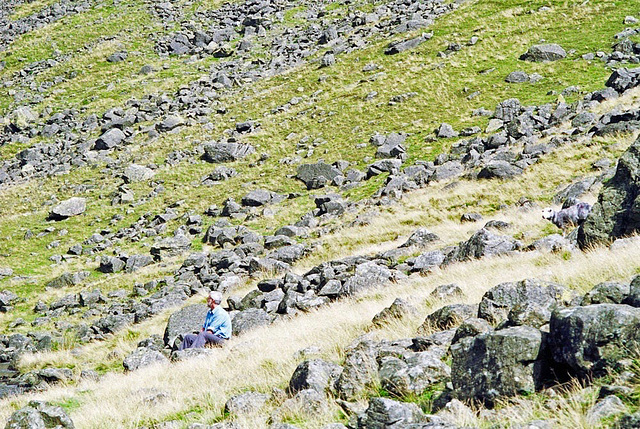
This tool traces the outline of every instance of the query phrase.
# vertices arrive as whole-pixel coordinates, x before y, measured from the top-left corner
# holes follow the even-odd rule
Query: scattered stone
[[[69,199],[62,202],[53,208],[50,214],[50,218],[54,220],[63,220],[69,217],[76,216],[81,214],[85,212],[86,208],[86,198],[74,197]]]
[[[536,62],[543,62],[556,61],[565,58],[567,55],[566,51],[558,44],[545,44],[541,45],[534,45],[524,54],[519,58],[522,60]]]

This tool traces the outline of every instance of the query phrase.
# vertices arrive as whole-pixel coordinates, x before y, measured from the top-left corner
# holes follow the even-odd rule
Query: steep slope
[[[221,408],[228,396],[251,388],[263,392],[284,387],[295,367],[294,351],[320,342],[322,357],[340,363],[346,346],[369,324],[371,317],[398,294],[415,295],[416,304],[447,275],[476,275],[490,264],[507,273],[463,285],[469,304],[497,282],[542,276],[584,292],[600,280],[627,280],[634,274],[633,249],[614,254],[611,262],[592,263],[610,257],[604,249],[591,254],[573,253],[569,242],[559,241],[560,256],[518,251],[555,230],[539,219],[535,207],[592,192],[611,174],[612,163],[632,141],[637,127],[636,75],[603,86],[613,68],[638,61],[637,30],[624,28],[634,23],[635,5],[610,2],[333,2],[214,2],[72,1],[62,2],[5,2],[1,7],[0,79],[7,92],[0,95],[0,160],[1,287],[7,392],[31,391],[58,380],[70,385],[43,393],[69,410],[76,424],[83,427],[131,427],[171,420],[208,423],[225,418]],[[157,376],[160,393],[180,384],[200,361],[171,364],[171,380],[161,376],[167,366],[121,376],[123,360],[142,338],[162,333],[168,316],[209,288],[223,290],[239,319],[259,309],[262,323],[278,321],[260,334],[285,339],[291,350],[271,350],[249,331],[230,348],[208,357],[208,363],[255,373],[258,381],[247,380],[228,368],[226,377],[202,376],[217,392],[200,404],[205,387],[185,396],[174,391],[144,412],[115,412],[125,405],[118,400],[97,411],[115,391],[153,397],[134,387]],[[517,254],[486,262],[469,262],[462,245],[480,227],[457,221],[470,211],[515,224],[506,233]],[[428,249],[436,261],[417,269],[420,249],[394,250],[417,226],[426,226],[441,238]],[[349,417],[333,402],[314,419],[299,410],[283,420],[301,420],[312,427]],[[559,43],[567,57],[543,62],[531,61],[532,45]],[[374,264],[394,286],[365,292],[364,263]],[[330,320],[353,307],[355,318],[334,323],[338,339],[323,338],[321,320]],[[111,375],[84,388],[77,379],[83,369]],[[380,332],[380,339],[414,335],[416,322],[409,326]],[[311,278],[329,261],[341,268],[321,283]],[[283,293],[265,298],[254,290],[256,283],[265,280]],[[313,285],[289,295],[281,273],[293,270],[288,280]],[[262,427],[269,416],[260,413],[239,425]],[[321,338],[308,343],[283,332],[300,329],[300,335]],[[5,401],[4,416],[26,399]],[[67,214],[58,204],[81,197]],[[72,368],[53,377],[41,368]],[[528,260],[534,274],[512,268]],[[285,398],[274,395],[273,410]]]

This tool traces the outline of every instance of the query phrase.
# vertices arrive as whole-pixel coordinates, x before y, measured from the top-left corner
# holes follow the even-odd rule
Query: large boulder
[[[13,413],[6,424],[5,429],[47,429],[51,428],[60,429],[71,429],[75,426],[72,421],[61,407],[52,405],[41,401],[30,401],[27,407],[25,407]]]
[[[533,393],[540,387],[546,365],[543,333],[537,329],[524,326],[520,326],[485,333],[477,336],[464,338],[451,346],[452,360],[451,376],[454,388],[459,398],[482,401],[492,404],[497,398]]]
[[[150,179],[156,174],[153,170],[147,167],[141,165],[135,164],[131,164],[124,170],[123,174],[123,178],[126,183],[132,183],[145,181]]]
[[[275,317],[264,310],[256,308],[250,308],[240,312],[235,315],[232,320],[232,327],[233,335],[237,335],[261,326],[266,326],[272,323]]]
[[[261,410],[270,398],[268,394],[263,394],[258,392],[250,391],[231,397],[225,404],[225,412],[234,415],[239,415],[255,413]]]
[[[346,351],[345,360],[342,372],[336,383],[336,390],[341,398],[347,400],[352,400],[356,399],[364,393],[368,388],[372,388],[377,384],[378,376],[377,348],[375,343],[370,339],[364,338],[350,345]]]
[[[203,159],[208,162],[215,163],[222,163],[235,161],[239,159],[242,159],[255,152],[255,148],[252,146],[247,144],[229,143],[212,143],[204,146],[204,152]]]
[[[424,427],[421,425],[411,425],[419,423],[427,423],[431,421],[429,417],[425,415],[415,403],[408,403],[380,397],[375,397],[370,399],[368,407],[363,416],[358,417],[357,429],[399,429],[413,427]]]
[[[456,251],[448,255],[444,262],[446,264],[457,261],[459,262],[491,256],[495,256],[507,254],[520,249],[522,246],[520,242],[510,237],[495,234],[483,228],[475,233],[465,242],[460,243]]]
[[[63,201],[53,208],[50,214],[50,218],[54,220],[62,220],[70,217],[79,215],[85,212],[86,208],[86,199],[79,197],[74,197],[67,200]]]
[[[640,193],[640,136],[623,154],[619,160],[614,177],[604,185],[588,217],[578,229],[578,243],[583,249],[596,244],[608,243],[618,238],[632,234],[640,229],[640,201],[638,197]]]
[[[609,369],[615,369],[620,360],[631,356],[632,351],[637,349],[640,344],[640,309],[626,305],[606,304],[596,304],[587,306],[566,308],[554,311],[551,318],[549,335],[554,359],[558,362],[568,365],[578,376],[605,375]]]
[[[342,176],[342,172],[337,167],[321,162],[313,164],[303,164],[298,167],[297,170],[296,178],[302,181],[308,189],[317,189],[324,186],[338,176]]]
[[[629,89],[633,88],[640,85],[640,68],[629,69],[623,68],[614,71],[607,81],[605,85],[608,87],[612,88],[619,93],[622,93]]]
[[[204,304],[195,304],[183,308],[174,313],[170,316],[163,335],[164,344],[173,347],[176,339],[179,335],[199,331],[203,325],[206,315],[208,311],[208,307]]]
[[[304,361],[298,365],[291,378],[289,384],[289,390],[293,393],[306,389],[312,389],[324,393],[332,388],[337,378],[340,374],[342,368],[338,365],[318,359]]]
[[[132,371],[158,363],[166,363],[170,361],[159,351],[146,348],[138,348],[126,357],[123,362],[124,369],[128,371]]]
[[[547,312],[546,321],[550,319],[551,313],[555,308],[569,305],[570,292],[561,285],[536,279],[526,279],[518,282],[510,282],[502,283],[492,288],[485,293],[479,305],[478,313],[478,317],[483,318],[493,324],[497,324],[507,319],[510,313],[514,311],[518,311],[518,307],[536,304]]]
[[[383,285],[391,279],[392,275],[391,270],[385,266],[379,265],[374,262],[366,262],[357,266],[354,275],[345,281],[341,294],[346,295],[351,295],[372,287]]]
[[[557,44],[545,44],[541,45],[534,45],[524,54],[519,58],[526,61],[541,62],[556,61],[565,58],[567,54],[565,50],[561,46]]]
[[[412,354],[406,357],[401,358],[392,356],[386,356],[381,359],[379,373],[381,387],[390,393],[398,397],[414,394],[418,396],[422,394],[425,390],[437,383],[448,380],[450,376],[450,368],[436,355],[427,351]]]

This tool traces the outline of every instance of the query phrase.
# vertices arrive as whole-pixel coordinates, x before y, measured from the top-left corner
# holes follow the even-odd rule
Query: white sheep
[[[584,202],[580,202],[576,204],[564,209],[557,211],[551,208],[545,208],[542,213],[542,217],[550,221],[559,228],[561,228],[564,236],[568,228],[577,226],[583,223],[589,214],[592,207],[590,204]]]

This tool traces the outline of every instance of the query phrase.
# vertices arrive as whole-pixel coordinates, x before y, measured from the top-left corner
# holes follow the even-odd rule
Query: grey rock
[[[372,320],[372,324],[379,326],[394,320],[401,320],[407,318],[418,316],[418,311],[416,307],[405,300],[401,298],[396,298],[390,306],[377,313]]]
[[[401,402],[387,398],[375,397],[370,399],[368,407],[363,416],[358,419],[357,429],[400,429],[412,427],[411,424],[424,423],[428,423],[429,419],[420,409],[416,404]],[[416,425],[416,427],[424,427],[421,425]]]
[[[108,150],[113,148],[119,145],[126,137],[124,133],[118,128],[111,128],[99,137],[95,142],[94,149],[99,150]]]
[[[178,127],[185,125],[185,121],[182,117],[175,115],[168,115],[163,121],[156,125],[156,129],[160,132],[167,132],[172,130]]]
[[[209,308],[203,304],[195,304],[183,308],[174,313],[170,316],[165,329],[163,337],[164,344],[172,348],[176,348],[175,341],[179,335],[196,332],[198,332],[202,326]]]
[[[541,379],[545,364],[543,333],[535,328],[521,326],[486,333],[473,337],[465,338],[450,347],[453,358],[452,367],[452,382],[459,398],[483,401],[490,404],[499,398],[535,392],[541,385]]]
[[[336,383],[336,389],[340,398],[347,400],[352,400],[356,399],[368,389],[374,387],[378,379],[378,372],[377,351],[374,342],[369,339],[365,338],[356,341],[345,350],[345,361],[342,372]]]
[[[394,55],[416,47],[422,43],[428,40],[433,37],[433,33],[425,33],[420,36],[415,38],[391,43],[384,52],[387,55]]]
[[[249,308],[234,315],[232,319],[232,327],[233,335],[239,335],[244,332],[263,326],[267,326],[273,322],[275,318],[274,316],[261,309],[255,308]]]
[[[633,234],[640,229],[640,206],[637,199],[640,194],[640,137],[623,154],[619,160],[614,177],[604,185],[598,197],[598,201],[594,204],[590,213],[578,230],[578,243],[582,249],[598,244],[608,243],[618,238]]]
[[[567,54],[565,50],[559,45],[555,44],[545,44],[541,45],[534,45],[524,54],[519,58],[526,61],[539,62],[556,61],[565,58]]]
[[[170,362],[163,354],[156,350],[151,350],[147,348],[139,348],[126,357],[123,362],[124,369],[128,371],[133,371],[153,364]]]
[[[478,335],[492,331],[493,329],[489,322],[484,319],[472,317],[465,320],[459,325],[455,332],[454,336],[452,340],[452,345],[464,338],[470,337],[474,337]]]
[[[327,412],[329,406],[325,395],[312,389],[306,389],[297,392],[293,397],[284,401],[281,406],[272,413],[271,419],[275,421],[280,421],[284,419],[284,417],[292,414],[308,418],[323,413]]]
[[[431,386],[438,383],[449,379],[450,373],[450,368],[437,356],[427,351],[412,354],[401,359],[393,356],[383,357],[380,362],[379,375],[382,388],[394,395],[398,397],[406,396],[411,394],[420,395]]]
[[[583,307],[574,307],[557,310],[553,312],[550,322],[550,340],[554,358],[557,362],[566,364],[580,376],[600,375],[616,368],[620,360],[629,356],[629,351],[638,345],[640,340],[640,309],[626,305],[606,304],[596,304]]]
[[[495,234],[485,229],[481,229],[475,233],[465,242],[461,242],[456,253],[447,257],[446,264],[454,261],[463,261],[507,254],[517,250],[521,248],[521,244],[517,241],[509,237]]]
[[[439,240],[439,237],[435,234],[429,231],[425,228],[418,228],[400,247],[403,248],[415,246],[418,247],[424,247],[430,243]]]
[[[423,253],[414,259],[412,271],[425,272],[431,271],[433,268],[438,267],[444,262],[445,256],[441,251],[437,250]]]
[[[593,287],[584,297],[580,305],[584,306],[592,304],[605,304],[603,303],[619,304],[626,300],[630,293],[630,285],[613,282],[603,282]]]
[[[612,88],[620,94],[624,92],[629,89],[633,88],[640,85],[640,68],[629,69],[623,68],[614,71],[605,84],[608,87]]]
[[[308,389],[312,389],[320,393],[324,393],[330,391],[333,387],[342,370],[341,366],[318,359],[304,361],[299,364],[295,370],[289,382],[289,388],[290,392],[295,393],[302,390]]]
[[[314,164],[303,164],[298,167],[297,170],[296,178],[305,183],[307,189],[317,189],[323,187],[328,182],[332,182],[337,176],[342,176],[342,172],[334,166],[321,162]]]
[[[456,137],[459,135],[458,134],[449,123],[442,123],[438,128],[436,131],[436,134],[438,138],[451,138]]]
[[[450,284],[446,284],[437,286],[430,294],[429,297],[433,299],[441,299],[456,298],[463,297],[464,293],[462,289],[459,285],[454,283]]]
[[[208,162],[215,163],[222,163],[235,161],[246,157],[255,152],[255,148],[253,146],[245,144],[229,143],[212,143],[204,146],[204,152],[203,159]]]
[[[391,272],[387,267],[371,262],[366,262],[357,266],[354,275],[345,281],[342,294],[351,295],[370,288],[380,286],[391,280],[392,274]]]
[[[115,273],[119,272],[123,270],[125,266],[125,262],[121,259],[116,257],[106,256],[102,256],[100,261],[100,265],[98,270],[104,273]]]
[[[60,429],[72,429],[75,427],[72,421],[62,408],[58,406],[51,405],[45,402],[39,401],[30,401],[27,407],[25,407],[13,413],[7,422],[5,429],[47,429],[51,428]]]
[[[549,312],[548,317],[555,308],[566,306],[565,296],[568,292],[565,288],[560,285],[554,283],[533,279],[526,279],[519,282],[510,282],[502,283],[492,288],[485,293],[479,305],[478,317],[488,320],[490,323],[495,324],[507,319],[510,312],[517,306],[522,306],[528,304],[536,304],[545,309]]]
[[[585,418],[588,423],[595,426],[599,424],[602,420],[625,412],[627,408],[621,400],[621,399],[614,395],[609,395],[596,403],[594,406],[587,410]]]
[[[496,178],[501,179],[507,179],[512,178],[519,175],[523,173],[523,169],[506,161],[502,160],[494,160],[489,162],[482,168],[478,174],[478,178],[483,179],[492,179]]]
[[[427,316],[424,322],[419,328],[419,332],[423,332],[433,330],[446,330],[459,325],[464,321],[475,316],[478,311],[478,305],[458,304],[451,304],[442,307]]]
[[[62,202],[53,208],[50,214],[50,217],[55,220],[62,220],[70,217],[79,215],[85,212],[86,208],[86,199],[78,197],[73,197],[69,199]]]
[[[225,412],[234,415],[241,415],[259,412],[266,404],[269,399],[269,395],[256,392],[247,392],[231,397],[225,404]]]
[[[48,282],[45,286],[55,288],[60,288],[72,286],[79,284],[87,278],[91,274],[87,271],[81,271],[79,272],[68,272],[61,275]]]
[[[147,167],[140,165],[135,164],[131,164],[124,170],[123,174],[123,178],[126,183],[132,183],[146,181],[152,178],[156,174],[153,170]]]
[[[522,71],[514,71],[509,74],[504,80],[508,83],[521,83],[528,82],[529,80],[529,76],[526,72]]]

